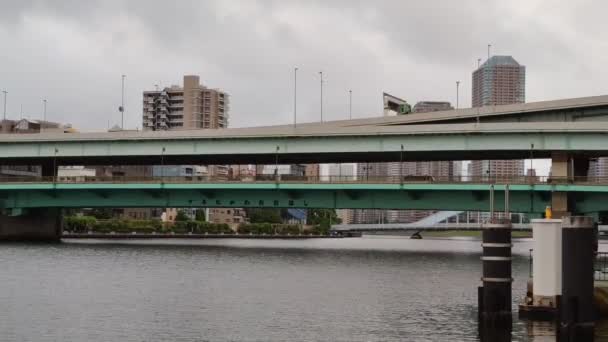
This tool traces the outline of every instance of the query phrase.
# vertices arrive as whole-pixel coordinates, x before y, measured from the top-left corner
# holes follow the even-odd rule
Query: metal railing
[[[302,176],[264,174],[253,176],[205,176],[201,175],[183,176],[140,176],[136,177],[126,176],[53,176],[46,177],[24,176],[8,176],[0,177],[0,183],[325,183],[350,184],[354,183],[365,184],[446,184],[459,183],[482,184],[566,184],[589,185],[608,185],[608,177],[576,177],[518,176],[387,176]]]
[[[594,265],[594,279],[597,281],[608,281],[608,252],[597,252],[597,256]]]

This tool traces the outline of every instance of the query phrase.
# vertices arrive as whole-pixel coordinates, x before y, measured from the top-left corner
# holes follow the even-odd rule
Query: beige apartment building
[[[221,90],[208,88],[200,83],[199,75],[186,75],[183,79],[183,86],[174,85],[161,90],[143,91],[143,130],[150,130],[208,129],[228,128],[229,95]]]

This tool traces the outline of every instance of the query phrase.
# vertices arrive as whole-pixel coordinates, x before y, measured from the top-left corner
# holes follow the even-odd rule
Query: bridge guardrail
[[[439,176],[413,176],[407,175],[402,177],[396,176],[333,176],[299,176],[264,174],[253,176],[202,176],[198,175],[177,177],[173,176],[126,177],[122,176],[76,176],[70,177],[64,176],[48,177],[14,176],[0,177],[0,183],[307,183],[354,184],[358,183],[367,184],[371,183],[386,184],[425,184],[458,183],[485,184],[564,184],[597,185],[601,184],[608,185],[608,177],[571,177],[523,176],[451,176],[447,177]]]

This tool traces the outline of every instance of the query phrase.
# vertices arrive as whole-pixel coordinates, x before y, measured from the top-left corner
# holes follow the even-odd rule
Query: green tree
[[[329,229],[332,224],[337,224],[341,223],[341,219],[338,217],[335,209],[309,209],[307,215],[307,224],[321,227],[324,229]]]
[[[107,220],[112,218],[113,214],[112,209],[108,208],[96,208],[91,210],[90,216],[92,216],[99,220]]]
[[[190,221],[190,219],[186,213],[182,210],[178,210],[175,219],[175,221],[181,222],[186,221]]]
[[[266,208],[259,208],[253,209],[248,210],[248,214],[250,223],[282,223],[282,219],[280,213],[280,209]]]
[[[200,209],[196,211],[195,218],[196,221],[200,221],[201,222],[206,221],[205,211],[204,209]]]

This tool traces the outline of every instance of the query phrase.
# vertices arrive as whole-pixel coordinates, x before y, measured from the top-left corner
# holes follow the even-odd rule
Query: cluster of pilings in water
[[[555,321],[557,340],[563,342],[584,342],[593,341],[596,315],[594,307],[594,265],[597,242],[597,229],[592,217],[573,216],[560,219],[551,219],[533,220],[534,255],[533,260],[534,270],[533,287],[527,293],[525,303],[520,306],[520,317]],[[478,289],[478,321],[479,335],[482,341],[511,341],[512,321],[512,261],[511,222],[505,219],[501,220],[494,219],[493,207],[491,203],[491,220],[483,225],[482,258],[483,268],[482,285]],[[505,193],[505,214],[508,214],[508,187]],[[493,190],[489,199],[493,203]]]

